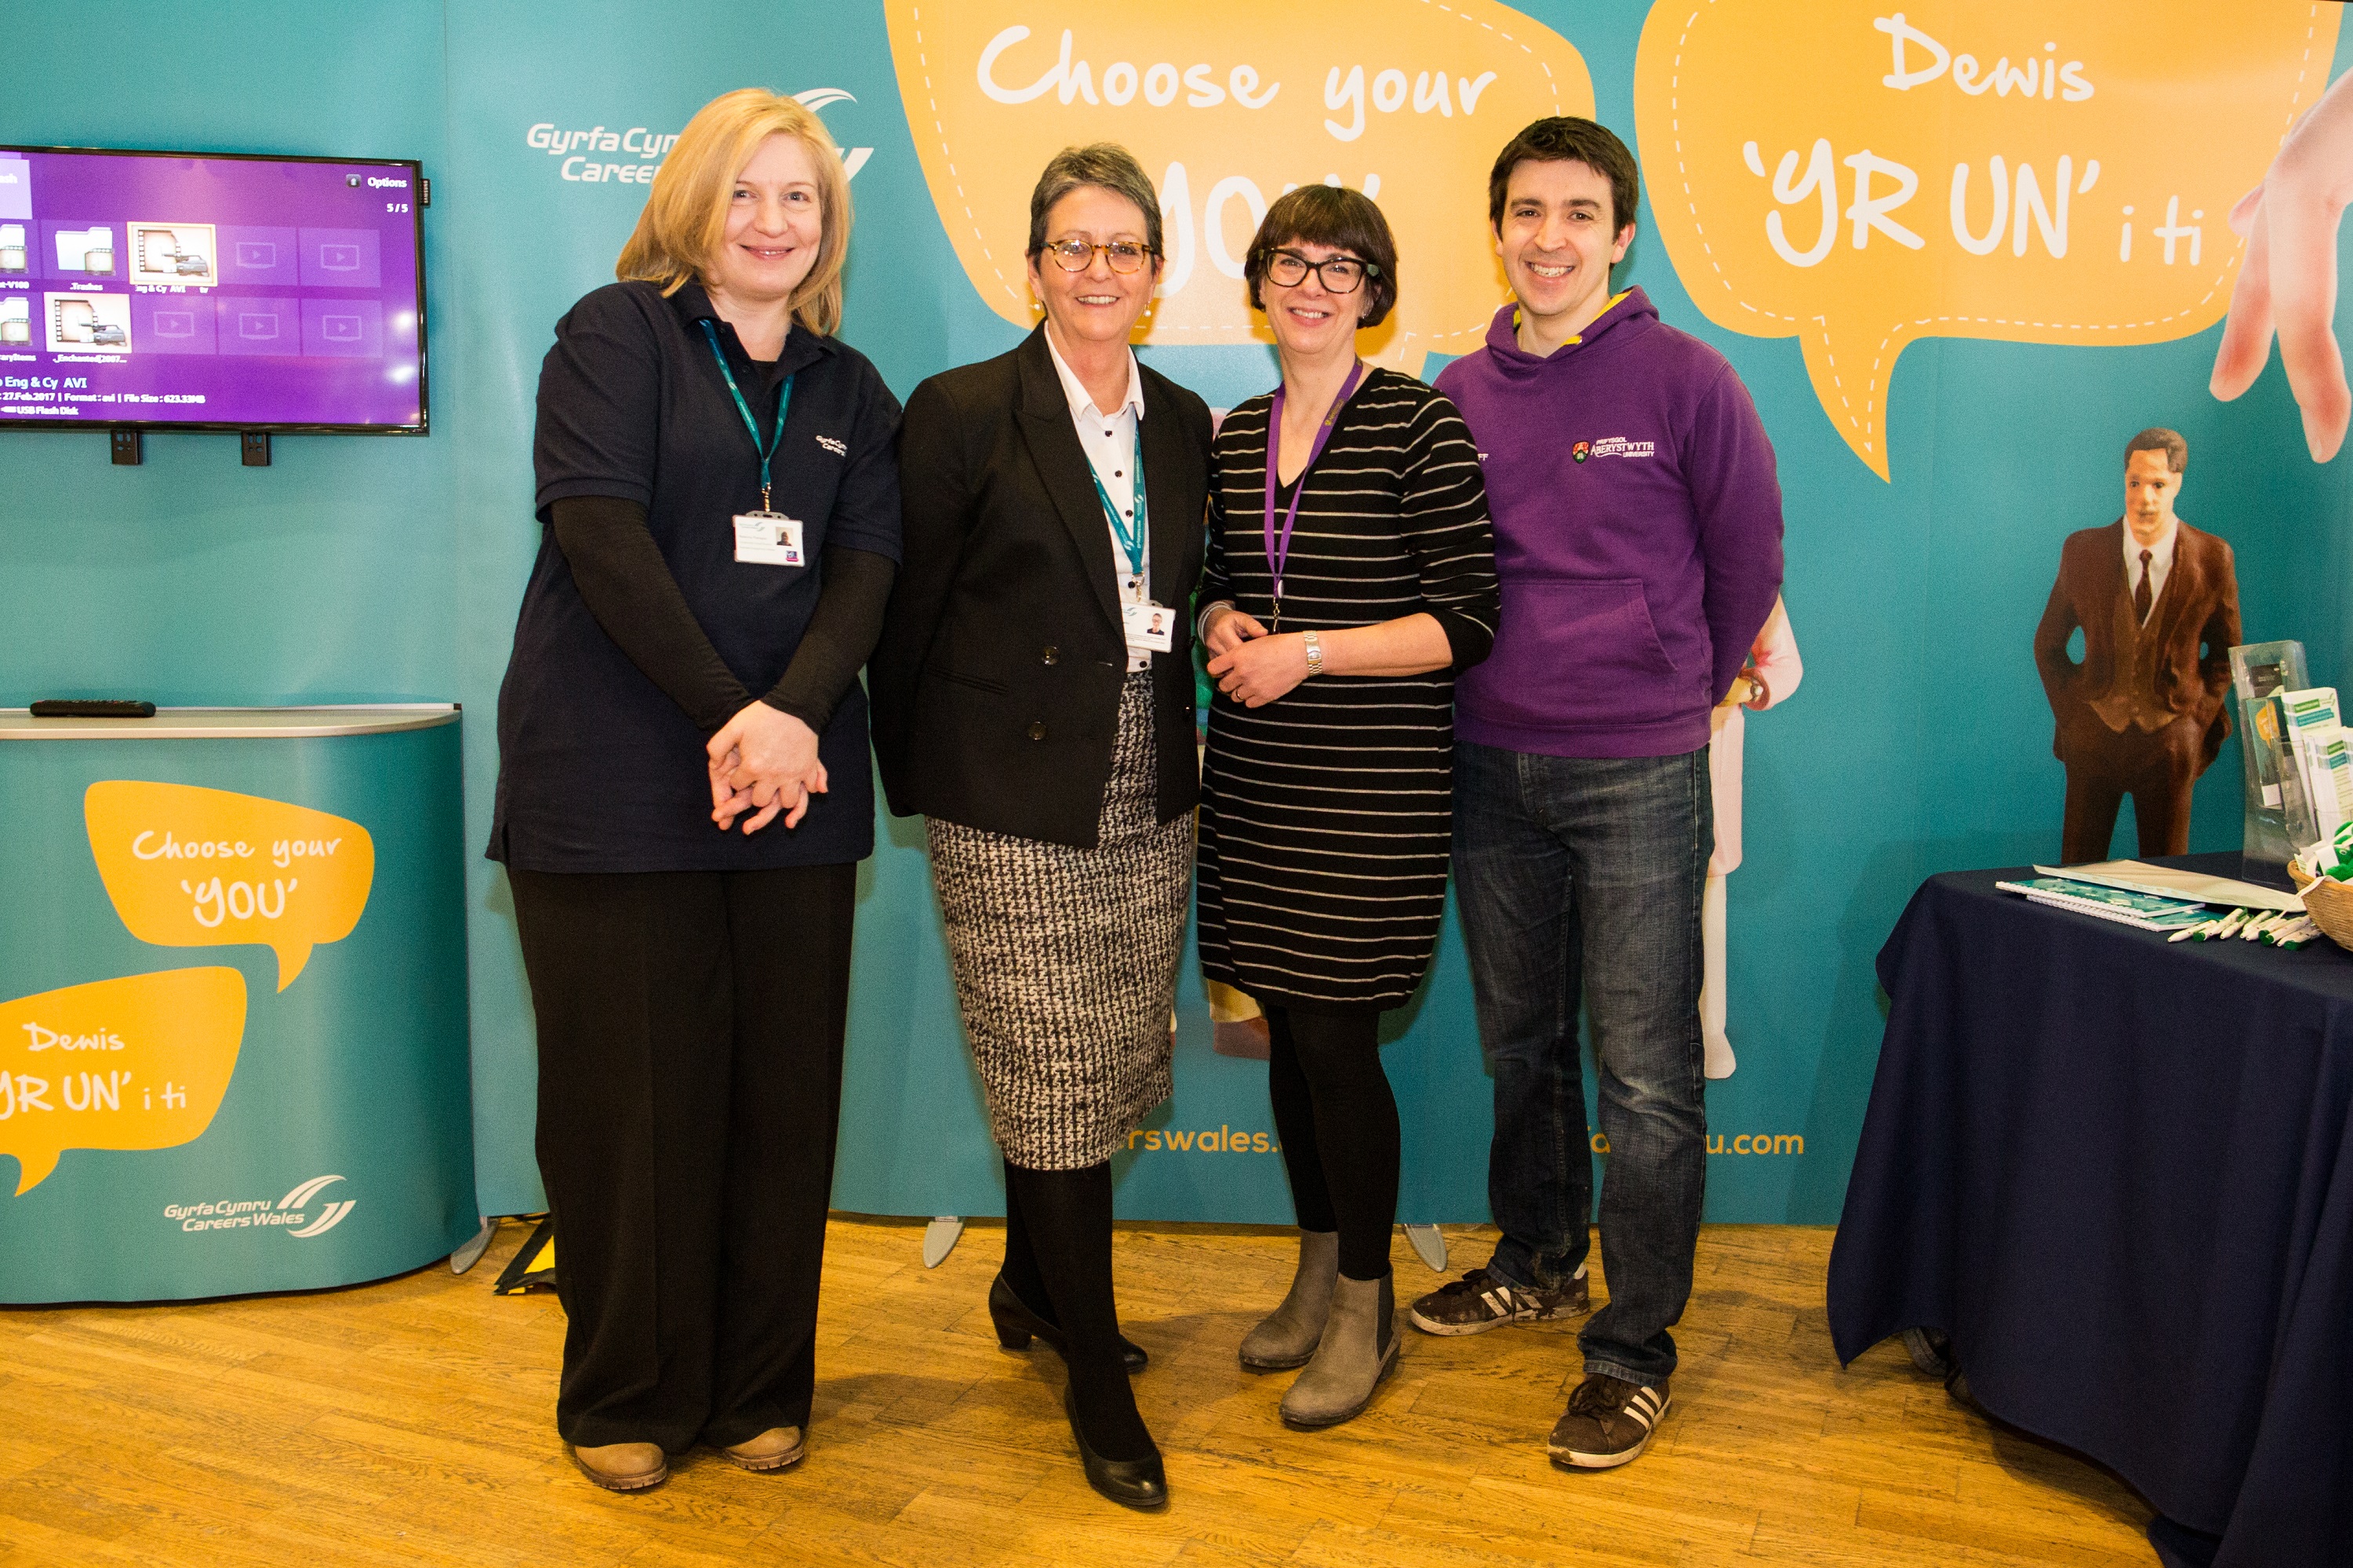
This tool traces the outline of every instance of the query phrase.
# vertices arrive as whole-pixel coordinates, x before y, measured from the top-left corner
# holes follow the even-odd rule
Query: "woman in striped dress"
[[[1377,1054],[1378,1014],[1407,1001],[1428,969],[1442,914],[1450,853],[1452,673],[1486,657],[1499,607],[1491,532],[1476,451],[1451,401],[1419,381],[1356,360],[1355,333],[1382,321],[1397,297],[1395,246],[1379,209],[1361,193],[1317,184],[1286,194],[1268,210],[1245,263],[1253,302],[1265,312],[1281,352],[1282,387],[1234,408],[1217,438],[1200,626],[1215,683],[1198,823],[1199,948],[1208,976],[1251,995],[1269,1020],[1271,1096],[1302,1234],[1299,1269],[1285,1301],[1242,1341],[1240,1359],[1253,1369],[1306,1367],[1281,1404],[1284,1420],[1302,1428],[1332,1425],[1359,1412],[1397,1359],[1388,1255],[1400,1168],[1398,1115]]]

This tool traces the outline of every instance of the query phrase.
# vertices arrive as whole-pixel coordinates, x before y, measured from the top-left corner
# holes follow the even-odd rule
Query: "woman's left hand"
[[[1256,637],[1209,661],[1206,668],[1220,691],[1250,709],[1277,701],[1302,683],[1308,675],[1304,638],[1296,633]]]
[[[736,714],[706,745],[715,821],[723,832],[747,810],[754,813],[743,825],[746,835],[758,831],[785,810],[786,829],[796,828],[806,814],[813,793],[825,792],[828,786],[815,732],[799,718],[755,699]]]

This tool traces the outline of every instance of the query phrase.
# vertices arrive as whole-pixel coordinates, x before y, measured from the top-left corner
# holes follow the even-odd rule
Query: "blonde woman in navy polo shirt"
[[[562,319],[541,374],[534,459],[543,544],[523,599],[500,705],[501,770],[489,855],[507,864],[540,1037],[537,1157],[563,1244],[560,1291],[569,1319],[556,1425],[580,1469],[599,1487],[632,1491],[664,1480],[668,1457],[704,1442],[747,1470],[778,1470],[801,1457],[813,1389],[813,1338],[836,1128],[857,863],[873,845],[866,703],[855,673],[873,646],[899,558],[898,404],[867,359],[835,339],[851,217],[847,177],[825,127],[797,102],[748,88],[717,98],[694,116],[659,172],[611,284],[586,296]]]

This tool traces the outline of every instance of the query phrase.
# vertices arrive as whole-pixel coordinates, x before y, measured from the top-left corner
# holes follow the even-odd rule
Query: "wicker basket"
[[[2353,951],[2353,885],[2325,878],[2314,879],[2306,874],[2299,864],[2290,861],[2289,874],[2304,900],[2306,911],[2321,931],[2340,947]]]

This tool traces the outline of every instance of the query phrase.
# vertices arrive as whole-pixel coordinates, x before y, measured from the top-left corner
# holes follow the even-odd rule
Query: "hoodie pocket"
[[[1660,721],[1706,709],[1702,685],[1669,655],[1654,625],[1641,578],[1506,578],[1503,582],[1498,636],[1492,657],[1473,672],[1476,710],[1497,720],[1539,726]]]

